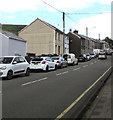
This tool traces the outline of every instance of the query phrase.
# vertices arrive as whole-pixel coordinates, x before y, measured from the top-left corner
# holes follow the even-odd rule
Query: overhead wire
[[[54,7],[46,2],[42,0],[41,0],[43,3],[47,5],[61,13],[64,13],[62,11]]]
[[[43,0],[41,0],[42,2],[52,8],[61,13],[65,13],[66,17],[67,17],[76,24],[77,24],[81,27],[82,26],[83,29],[83,26],[79,24],[75,22],[76,21],[69,16],[70,15],[74,15],[74,14],[78,15],[82,15],[85,14],[83,15],[88,14],[86,15],[91,14],[101,14],[112,13],[110,12],[99,12],[95,13],[97,12],[93,13],[90,12],[82,13],[83,12],[79,13],[81,12],[77,13],[78,12],[72,13],[67,13],[60,10],[54,7]],[[84,26],[84,28],[85,28],[85,27]]]

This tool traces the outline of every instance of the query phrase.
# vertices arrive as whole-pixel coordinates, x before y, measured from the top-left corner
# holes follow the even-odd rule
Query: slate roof
[[[86,40],[98,41],[96,39],[88,37],[88,36],[83,35],[72,32],[67,33],[69,34],[70,33],[78,37],[79,38]]]
[[[26,41],[14,34],[10,32],[6,31],[0,30],[0,33],[11,39],[17,40],[20,41],[26,42]]]

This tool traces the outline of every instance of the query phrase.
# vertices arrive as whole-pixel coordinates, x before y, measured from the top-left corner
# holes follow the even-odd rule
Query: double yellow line
[[[73,102],[69,107],[64,110],[61,114],[57,116],[55,120],[59,120],[60,119],[73,107],[78,103],[76,102],[78,102],[84,97],[86,93],[96,85],[102,78],[103,77],[104,77],[107,72],[112,68],[110,67],[96,80],[88,89],[87,89]]]

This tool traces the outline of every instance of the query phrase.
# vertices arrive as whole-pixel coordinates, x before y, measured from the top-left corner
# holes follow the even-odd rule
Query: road
[[[111,65],[111,57],[109,56],[107,60],[98,60],[97,58],[90,60],[92,61],[78,63],[80,64],[79,65],[71,66],[68,67],[63,69],[59,69],[55,71],[45,72],[32,72],[30,76],[28,77],[21,76],[15,77],[11,80],[3,80],[2,85],[2,96],[2,114],[3,118],[56,118],[60,115],[61,115],[60,117],[64,117],[63,113],[62,115],[60,114],[65,110],[68,112],[71,108],[71,106],[70,106],[74,101],[78,99],[77,105],[78,103],[79,105],[79,98],[100,76],[104,77],[103,73],[109,69]]]

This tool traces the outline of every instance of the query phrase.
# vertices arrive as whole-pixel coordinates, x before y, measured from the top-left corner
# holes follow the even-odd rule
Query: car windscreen
[[[0,60],[0,64],[10,64],[12,62],[13,58],[14,57],[1,57]]]

